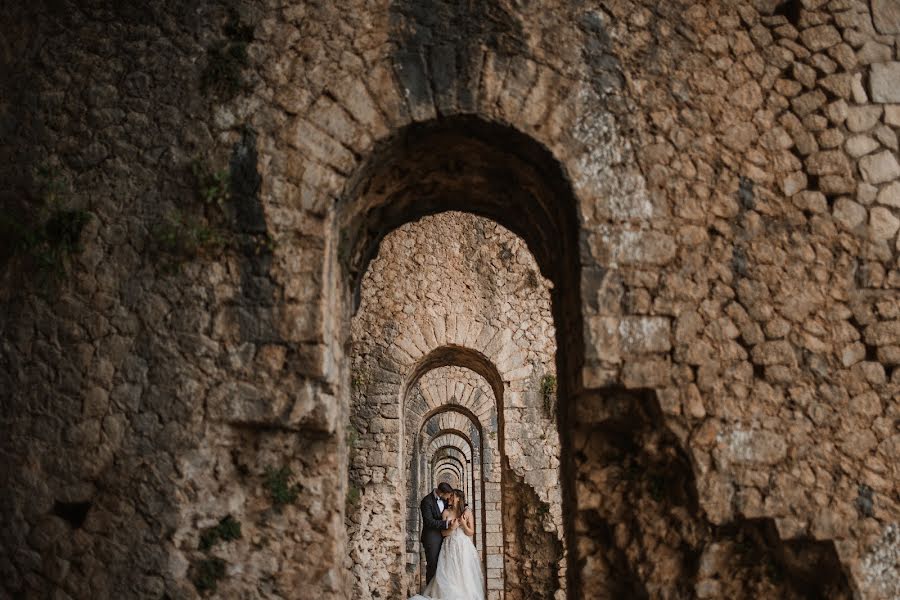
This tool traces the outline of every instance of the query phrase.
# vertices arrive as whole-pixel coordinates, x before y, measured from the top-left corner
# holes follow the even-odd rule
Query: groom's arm
[[[420,508],[424,526],[430,528],[442,530],[449,529],[449,522],[438,518],[435,518],[427,496],[421,501]]]

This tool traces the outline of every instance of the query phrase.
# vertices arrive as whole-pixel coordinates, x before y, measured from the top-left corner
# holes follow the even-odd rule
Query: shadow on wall
[[[564,556],[564,546],[557,536],[556,529],[550,517],[550,506],[540,499],[534,489],[523,481],[509,466],[509,461],[504,457],[503,478],[504,563],[506,582],[505,600],[552,599],[556,591],[561,589],[561,569]]]
[[[727,598],[744,599],[775,598],[790,600],[829,598],[848,600],[853,597],[832,543],[805,539],[781,541],[771,519],[737,521],[720,527],[710,524],[698,502],[696,484],[689,460],[674,435],[665,428],[655,393],[607,389],[602,396],[589,400],[594,418],[584,418],[574,437],[579,505],[576,527],[585,543],[580,547],[579,564],[586,598]]]

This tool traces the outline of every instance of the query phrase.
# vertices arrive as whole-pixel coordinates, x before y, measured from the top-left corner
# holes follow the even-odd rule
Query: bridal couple
[[[467,509],[463,490],[455,490],[445,482],[441,482],[435,490],[422,499],[420,506],[423,526],[421,540],[425,550],[427,568],[426,573],[427,586],[421,595],[415,596],[409,600],[485,600],[483,576],[480,562],[474,542],[474,521],[471,509]]]

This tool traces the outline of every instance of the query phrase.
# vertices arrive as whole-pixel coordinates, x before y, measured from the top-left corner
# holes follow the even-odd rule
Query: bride
[[[415,596],[409,600],[484,600],[485,594],[481,565],[474,542],[474,523],[471,509],[466,508],[464,491],[456,489],[451,497],[449,505],[443,512],[442,517],[453,522],[452,528],[442,532],[444,537],[439,556],[435,576],[421,594]]]

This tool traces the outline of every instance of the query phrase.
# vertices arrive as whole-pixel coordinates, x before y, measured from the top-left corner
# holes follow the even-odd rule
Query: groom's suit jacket
[[[435,542],[439,547],[443,540],[441,533],[442,530],[446,529],[446,523],[441,517],[441,513],[434,493],[432,492],[422,499],[420,506],[423,524],[421,537],[421,541],[426,547]]]

